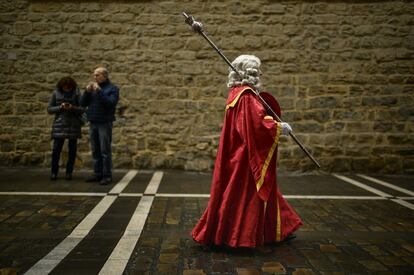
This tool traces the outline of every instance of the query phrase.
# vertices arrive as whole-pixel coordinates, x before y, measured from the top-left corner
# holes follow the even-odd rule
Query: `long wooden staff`
[[[241,78],[243,77],[241,75],[231,63],[224,55],[208,36],[204,33],[203,26],[200,22],[195,21],[194,17],[190,16],[183,12],[185,18],[185,22],[190,25],[193,30],[203,36],[207,41],[216,51],[233,71]],[[276,113],[262,97],[258,91],[253,87],[251,87],[259,99],[265,107],[272,115],[279,122],[283,122],[279,116]],[[288,133],[293,139],[300,147],[313,162],[318,168],[321,168],[320,164],[316,160],[292,132]]]

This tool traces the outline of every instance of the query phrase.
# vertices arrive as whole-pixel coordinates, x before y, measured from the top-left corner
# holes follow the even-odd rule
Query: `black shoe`
[[[101,185],[107,185],[111,183],[112,181],[112,179],[110,178],[102,178],[100,182],[98,183]]]
[[[53,172],[50,177],[50,180],[54,181],[57,180],[57,174],[53,174]]]
[[[86,179],[85,181],[88,182],[100,182],[102,178],[94,175],[95,176],[91,176],[91,177]]]
[[[66,174],[65,179],[66,180],[72,180],[72,174]]]
[[[289,241],[295,239],[297,237],[296,234],[290,233],[292,234],[290,234],[286,237],[284,241]]]

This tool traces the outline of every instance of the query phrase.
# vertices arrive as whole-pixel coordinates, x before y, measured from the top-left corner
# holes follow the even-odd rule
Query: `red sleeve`
[[[269,171],[270,162],[276,160],[273,157],[276,152],[278,142],[280,133],[280,124],[267,115],[265,110],[262,105],[253,93],[247,92],[240,97],[237,108],[238,110],[237,117],[236,128],[244,143],[247,147],[248,153],[249,165],[255,180],[257,190],[261,199],[267,201],[273,183],[266,180],[273,177],[268,177],[268,173],[275,173],[275,171]]]

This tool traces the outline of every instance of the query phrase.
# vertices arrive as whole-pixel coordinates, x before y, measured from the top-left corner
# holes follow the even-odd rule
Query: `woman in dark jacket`
[[[53,144],[51,171],[51,180],[56,180],[58,172],[60,155],[65,139],[68,139],[68,157],[66,169],[66,180],[71,180],[77,149],[77,139],[81,137],[81,127],[82,125],[81,116],[84,110],[79,104],[80,92],[74,79],[70,77],[63,77],[57,84],[56,88],[53,93],[48,105],[48,113],[55,115],[51,134],[54,141]]]

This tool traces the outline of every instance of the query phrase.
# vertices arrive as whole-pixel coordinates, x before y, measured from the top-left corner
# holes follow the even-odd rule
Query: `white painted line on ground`
[[[397,197],[398,199],[407,200],[414,200],[414,197]]]
[[[110,275],[115,274],[122,274],[125,268],[145,225],[145,222],[150,210],[154,197],[152,196],[145,196],[142,197],[124,234],[118,243],[99,273],[100,274],[106,274]]]
[[[68,236],[41,260],[40,260],[25,273],[29,275],[39,275],[48,274],[71,252],[81,241],[90,231],[93,227],[109,208],[117,198],[116,196],[105,196],[94,208],[77,226],[71,233],[69,236]],[[111,190],[118,190],[117,185],[121,184],[123,190],[132,178],[130,173],[129,173]],[[124,181],[127,175],[129,180],[128,182]]]
[[[48,274],[59,264],[61,260],[50,260],[43,258],[42,260],[38,262],[29,270],[24,274],[36,275],[39,275]]]
[[[0,195],[17,195],[36,196],[105,196],[108,194],[106,193],[97,193],[79,192],[0,192]]]
[[[392,199],[392,201],[393,201],[408,208],[412,210],[414,210],[414,204],[412,204],[403,200],[399,199]]]
[[[414,192],[409,190],[389,183],[372,177],[361,174],[357,174],[358,176],[375,183],[382,185],[391,189],[393,189],[399,191],[399,192],[407,194],[411,196],[414,196]]]
[[[347,177],[333,173],[332,175],[337,178],[354,185],[370,192],[378,195],[382,197],[388,198],[389,197],[394,197],[391,195],[376,189],[357,181]]]
[[[40,260],[24,274],[31,275],[48,274],[70,253],[89,232],[99,219],[116,199],[116,196],[105,196],[85,218],[81,222],[72,232],[68,237],[67,237],[50,252],[42,259]]]
[[[412,210],[414,210],[414,205],[410,203],[398,198],[396,199],[392,199],[393,196],[371,187],[359,182],[344,176],[333,173],[332,175],[342,180],[357,186],[371,192],[395,202]],[[380,184],[384,185],[385,182],[381,183]]]
[[[380,200],[386,198],[375,196],[346,196],[324,195],[284,195],[284,198],[291,199],[339,199],[374,200]],[[107,193],[71,193],[37,192],[0,192],[0,195],[32,195],[69,196],[99,196],[103,197],[109,194]],[[200,198],[209,198],[211,194],[205,194],[189,193],[185,194],[173,193],[157,193],[154,197],[169,197]],[[118,196],[121,197],[142,197],[144,193],[119,193]],[[404,200],[414,200],[414,197],[396,197]]]
[[[284,195],[283,197],[287,199],[342,199],[369,200],[384,200],[387,198],[375,196],[346,196],[324,195]],[[173,197],[194,198],[208,198],[211,196],[208,194],[187,194],[165,193],[158,193],[154,195],[156,196],[154,197]]]
[[[143,193],[121,193],[120,192],[119,197],[142,197],[143,195]]]
[[[123,235],[99,273],[99,274],[104,275],[122,274],[141,234],[150,211],[155,196],[143,196],[140,201]],[[157,191],[163,176],[163,171],[156,171],[146,189],[145,194],[156,194]]]
[[[109,194],[118,194],[122,192],[126,187],[129,183],[135,176],[138,172],[137,170],[131,170],[112,188],[109,192]]]
[[[342,200],[340,199],[348,200],[346,199],[353,200],[385,200],[387,199],[383,197],[373,196],[341,196],[323,195],[284,195],[283,197],[287,199],[335,199]]]
[[[161,180],[163,176],[163,172],[161,171],[156,171],[153,176],[144,193],[145,194],[156,194],[157,191],[160,184]]]
[[[168,193],[158,193],[154,195],[157,197],[179,197],[196,198],[209,198],[210,196],[210,194],[186,194]]]

